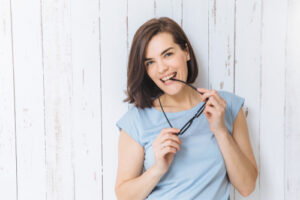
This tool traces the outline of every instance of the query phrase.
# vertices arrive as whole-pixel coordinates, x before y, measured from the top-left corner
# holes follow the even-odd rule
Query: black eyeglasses
[[[194,120],[195,119],[197,118],[202,114],[206,104],[206,102],[209,98],[208,97],[205,101],[205,103],[199,108],[194,116],[180,129],[180,132],[176,135],[182,135],[191,125]],[[196,87],[193,86],[188,83],[184,82],[184,81],[173,78],[169,79],[171,80],[178,81],[183,83],[189,86],[198,92],[202,95],[203,95],[203,93],[198,91]],[[167,121],[171,128],[173,128],[173,127],[170,122],[165,113],[160,101],[160,100],[159,96],[158,99],[160,104],[161,110],[162,110],[165,117]]]

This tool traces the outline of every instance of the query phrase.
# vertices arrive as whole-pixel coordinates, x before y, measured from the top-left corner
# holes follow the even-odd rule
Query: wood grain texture
[[[299,190],[300,186],[300,171],[299,173],[300,165],[300,130],[299,126],[300,112],[299,101],[300,103],[300,78],[300,37],[299,39],[300,31],[300,13],[299,15],[300,7],[300,2],[298,1],[292,0],[288,2],[288,9],[287,7],[288,15],[287,20],[286,47],[285,51],[286,55],[286,59],[285,86],[285,147],[285,169],[284,190],[285,196],[283,197],[287,200],[296,200],[300,199],[300,194]]]
[[[224,1],[220,0],[210,0],[208,6],[208,11],[209,15],[208,20],[209,33],[208,40],[209,43],[208,48],[208,66],[209,88],[207,89],[223,90],[231,92],[234,92],[234,40],[235,32],[234,34],[235,6],[235,0]],[[230,198],[231,200],[235,199],[234,187],[231,187]]]
[[[180,26],[182,22],[182,7],[183,1],[181,0],[163,0],[165,1],[158,0],[154,0],[154,6],[155,17],[168,17],[172,19],[178,23]]]
[[[182,15],[183,20],[182,27],[191,43],[195,53],[198,65],[198,76],[195,83],[195,86],[205,88],[209,87],[208,77],[209,67],[208,65],[209,61],[209,50],[208,52],[209,44],[209,5],[208,1],[203,1],[185,0],[183,3],[183,17]]]
[[[45,125],[46,145],[46,163],[47,167],[46,198],[60,200],[71,199],[75,199],[75,192],[74,145],[72,134],[74,130],[72,122],[73,115],[72,108],[74,104],[73,100],[74,82],[72,60],[71,6],[69,1],[42,1],[42,18],[44,63],[45,101],[45,115],[46,121]]]
[[[93,0],[87,3],[79,0],[69,1],[39,1],[1,0],[0,5],[0,199],[15,200],[31,199],[35,200],[116,199],[114,192],[117,164],[118,130],[115,125],[117,120],[132,106],[124,103],[126,84],[127,63],[130,46],[135,32],[143,23],[154,17],[168,16],[182,26],[193,46],[199,66],[199,73],[195,85],[199,87],[226,90],[246,98],[244,109],[247,119],[251,142],[259,169],[259,175],[255,191],[248,197],[243,197],[232,187],[231,200],[298,200],[300,183],[300,131],[298,124],[300,113],[298,103],[300,99],[299,81],[300,71],[300,38],[300,4],[298,0],[257,0],[249,1],[231,0],[227,1],[215,0],[204,1],[184,0],[129,0],[125,1]]]
[[[116,126],[116,122],[128,108],[127,104],[122,102],[125,97],[124,91],[126,87],[127,55],[127,2],[122,0],[116,1],[100,1],[100,10],[101,52],[101,100],[102,138],[103,162],[103,199],[116,199],[114,190],[117,170],[117,160],[118,138],[119,132]]]
[[[274,1],[267,0],[262,2],[262,42],[261,63],[262,67],[261,86],[261,105],[260,128],[260,198],[265,199],[280,200],[284,199],[284,147],[285,149],[284,140],[284,98],[285,67],[285,47],[287,11],[287,1],[278,0]]]
[[[44,93],[42,55],[42,42],[40,2],[32,1],[33,2],[16,1],[12,1],[12,14],[14,46],[14,60],[15,82],[15,99],[16,121],[17,154],[18,172],[18,199],[45,199],[46,187],[46,181],[45,170],[46,172],[45,155],[44,114]],[[24,9],[28,12],[22,14]]]
[[[14,83],[13,48],[13,43],[11,31],[12,27],[11,20],[11,15],[10,0],[5,0],[0,2],[0,189],[0,199],[17,200],[17,169],[16,156],[15,117],[15,111],[14,104],[15,100],[14,95]]]
[[[71,97],[72,105],[71,109],[72,129],[71,134],[72,164],[74,168],[74,199],[82,199],[97,200],[102,199],[103,191],[102,178],[103,180],[102,160],[101,113],[101,87],[100,83],[101,79],[100,66],[100,6],[98,0],[94,0],[87,2],[76,0],[71,1],[71,53],[72,63],[71,67],[72,85]]]
[[[224,1],[220,0],[216,0],[212,1],[209,1],[208,10],[209,8],[209,16],[208,20],[209,26],[209,48],[208,46],[209,59],[208,63],[209,67],[209,89],[221,89],[233,92],[234,86],[234,34],[235,0]]]
[[[155,17],[155,5],[154,0],[127,0],[128,4],[127,6],[128,12],[127,10],[128,26],[128,50],[129,50],[135,33],[140,26],[150,19]]]
[[[247,118],[248,128],[250,139],[258,167],[259,167],[260,143],[259,139],[260,137],[260,87],[261,75],[260,77],[261,63],[261,0],[256,0],[254,1],[236,1],[235,28],[235,70],[234,90],[236,94],[245,98],[244,109]],[[247,198],[242,197],[236,189],[235,194],[235,200],[247,199],[251,200],[255,200],[259,199],[260,185],[259,177],[258,177],[255,191]]]

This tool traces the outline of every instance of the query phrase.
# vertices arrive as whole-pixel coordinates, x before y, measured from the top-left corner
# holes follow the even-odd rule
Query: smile
[[[174,73],[161,79],[159,79],[163,82],[165,82],[172,78],[174,78],[177,74],[177,72],[174,72]]]

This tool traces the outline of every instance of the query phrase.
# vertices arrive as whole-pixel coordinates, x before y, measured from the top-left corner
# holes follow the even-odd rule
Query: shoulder
[[[138,114],[139,114],[138,109],[137,107],[133,106],[131,106],[123,115],[117,122],[116,124],[119,129],[119,131],[123,130],[134,139],[137,143],[141,144],[140,139],[140,135],[139,137],[140,131],[140,126]]]
[[[231,92],[223,90],[217,90],[217,91],[221,97],[225,100],[230,101],[235,94]]]
[[[124,123],[128,123],[135,124],[135,126],[140,127],[144,120],[145,120],[146,116],[148,116],[151,111],[151,109],[147,108],[141,109],[143,108],[139,108],[132,104],[130,104],[128,110],[124,113],[119,121],[123,121]]]
[[[221,90],[217,90],[217,91],[222,98],[226,101],[226,107],[225,116],[228,121],[228,125],[231,127],[228,129],[232,130],[232,124],[233,124],[240,109],[242,109],[242,108],[244,104],[245,98],[228,91]]]
[[[240,104],[242,103],[243,105],[245,98],[231,92],[223,90],[217,90],[217,91],[220,95],[226,102],[228,105],[228,106],[232,107],[241,106]]]

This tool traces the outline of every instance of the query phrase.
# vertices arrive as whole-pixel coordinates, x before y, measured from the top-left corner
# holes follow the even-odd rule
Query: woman
[[[118,151],[118,169],[115,190],[118,199],[201,199],[208,200],[212,199],[223,200],[229,199],[231,184],[244,196],[248,195],[254,190],[258,172],[254,155],[250,144],[246,121],[242,109],[244,99],[229,92],[223,91],[208,90],[203,88],[194,89],[185,83],[193,83],[197,77],[198,69],[196,59],[191,44],[178,24],[168,18],[150,19],[138,29],[134,37],[131,48],[128,65],[127,102],[135,104],[117,123],[120,133]]]

